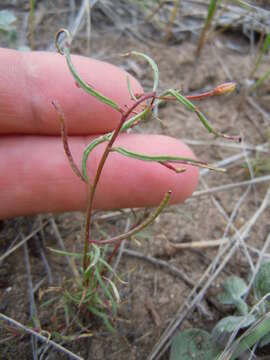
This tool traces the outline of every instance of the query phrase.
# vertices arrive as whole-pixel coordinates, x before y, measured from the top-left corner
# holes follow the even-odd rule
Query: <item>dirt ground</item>
[[[82,319],[83,327],[78,324],[65,328],[65,315],[62,308],[57,309],[55,303],[47,307],[41,305],[56,294],[56,289],[72,275],[65,258],[50,252],[47,247],[59,248],[58,236],[50,215],[13,219],[0,222],[0,250],[2,255],[43,223],[42,230],[27,241],[31,274],[34,290],[38,321],[43,331],[51,333],[54,340],[84,359],[104,359],[117,360],[147,358],[163,332],[185,302],[193,287],[218,253],[218,247],[175,249],[169,243],[199,242],[220,239],[226,234],[230,238],[249,220],[260,206],[270,184],[266,182],[250,186],[233,219],[234,230],[231,226],[227,231],[228,220],[248,187],[239,187],[202,196],[195,196],[185,203],[167,209],[150,228],[124,244],[125,248],[146,255],[142,260],[123,252],[118,270],[126,284],[119,286],[121,301],[116,322],[117,334],[113,335],[96,319]],[[212,88],[223,82],[234,81],[239,85],[238,92],[229,96],[211,98],[199,103],[200,108],[221,132],[233,134],[241,134],[246,144],[255,146],[269,142],[270,85],[268,80],[251,98],[247,94],[248,76],[254,62],[254,57],[249,40],[239,31],[217,31],[212,33],[198,60],[194,59],[198,37],[187,34],[182,38],[175,38],[166,43],[161,33],[158,39],[139,33],[136,37],[133,33],[109,31],[109,24],[98,26],[102,14],[96,13],[92,24],[91,55],[122,66],[141,81],[146,91],[151,85],[151,71],[142,60],[138,62],[120,59],[117,55],[133,49],[148,54],[157,62],[160,72],[160,89],[173,88],[182,89],[186,93]],[[225,140],[217,140],[204,129],[195,116],[182,107],[173,103],[168,103],[158,111],[162,122],[150,121],[135,131],[155,132],[186,140],[199,158],[212,163],[217,163],[238,154],[245,154],[240,159],[228,161],[226,174],[209,172],[201,176],[198,191],[251,179],[244,162],[255,158],[257,152],[245,150],[245,145],[234,148],[224,145]],[[37,327],[31,317],[29,291],[29,274],[27,270],[24,246],[21,246],[0,264],[0,312],[30,327]],[[210,331],[218,320],[230,313],[230,309],[218,303],[217,296],[224,278],[232,274],[248,278],[250,266],[241,246],[234,253],[219,275],[211,284],[201,302],[184,320],[181,329],[196,327]],[[58,1],[59,13],[53,13],[53,6],[50,1],[38,3],[42,18],[36,25],[36,48],[44,50],[50,46],[55,32],[68,23],[68,7],[65,1]],[[9,324],[2,322],[0,330],[0,359],[33,359],[30,337]],[[66,249],[79,252],[83,247],[81,239],[82,213],[67,213],[52,215],[64,241]],[[101,231],[114,235],[124,230],[127,219],[134,221],[132,213],[111,212],[109,220],[105,219],[105,213],[97,212],[94,224],[96,234],[100,235]],[[269,209],[262,213],[245,239],[255,263],[258,257],[254,249],[261,249],[269,232]],[[81,31],[74,43],[73,52],[86,55],[86,33]],[[147,255],[175,267],[188,277],[186,281],[163,266],[150,264]],[[67,359],[67,355],[50,348],[40,359]],[[256,74],[256,79],[269,69],[269,56],[267,56]],[[21,23],[27,8],[27,2],[22,2],[16,10]],[[266,159],[269,153],[260,153],[260,159]],[[253,176],[262,176],[268,174],[266,170]],[[92,336],[78,338],[78,334],[87,334]],[[57,333],[63,334],[63,338],[57,338]],[[168,351],[162,358],[168,359]],[[270,353],[265,349],[265,356]]]

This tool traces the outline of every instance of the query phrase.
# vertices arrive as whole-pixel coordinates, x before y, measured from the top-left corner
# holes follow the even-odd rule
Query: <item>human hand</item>
[[[86,208],[87,198],[87,186],[72,171],[63,149],[60,134],[60,127],[57,113],[51,103],[54,99],[61,105],[66,119],[71,150],[76,163],[80,164],[83,151],[87,144],[96,136],[113,130],[119,122],[119,113],[77,88],[63,58],[58,54],[36,52],[30,53],[23,53],[12,50],[0,49],[0,218],[8,218],[20,215],[28,215],[37,213],[82,210]],[[198,184],[198,168],[185,165],[186,171],[179,175],[156,163],[150,163],[124,157],[116,153],[111,153],[106,163],[96,193],[95,208],[108,209],[130,207],[157,206],[168,190],[172,191],[171,203],[181,202],[191,195]],[[83,78],[98,90],[122,106],[129,106],[131,102],[126,83],[126,73],[110,64],[73,55],[73,62]],[[175,139],[166,136],[142,134],[120,134],[116,144],[139,153],[175,155],[186,157],[194,157],[190,149]],[[93,179],[100,158],[107,144],[100,144],[91,154],[88,160],[88,178]],[[135,79],[131,78],[131,85],[135,94],[144,92]]]

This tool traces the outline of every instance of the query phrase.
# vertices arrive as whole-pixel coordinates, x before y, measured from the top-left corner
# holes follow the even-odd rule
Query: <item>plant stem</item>
[[[97,186],[104,166],[105,162],[116,139],[120,132],[122,126],[129,116],[135,109],[138,106],[143,102],[149,99],[155,99],[156,93],[154,92],[145,94],[141,97],[125,112],[121,111],[122,115],[119,123],[106,147],[104,151],[101,159],[99,163],[95,177],[92,186],[90,185],[88,204],[86,215],[85,228],[85,234],[83,260],[83,270],[85,271],[89,264],[89,259],[87,255],[89,250],[90,228],[93,206],[94,198]],[[85,286],[88,286],[89,280],[85,280]]]

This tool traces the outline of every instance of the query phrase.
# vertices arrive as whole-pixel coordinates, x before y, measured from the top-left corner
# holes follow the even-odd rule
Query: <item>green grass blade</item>
[[[117,305],[112,295],[106,285],[105,285],[99,272],[96,267],[95,272],[95,276],[98,282],[99,283],[104,294],[110,301],[112,308],[112,309],[114,316],[117,312]]]
[[[262,76],[261,76],[251,88],[251,91],[253,91],[258,87],[262,85],[270,76],[270,69]]]
[[[262,59],[266,52],[269,48],[270,44],[270,32],[269,32],[266,37],[260,52],[255,63],[253,71],[251,73],[251,77],[254,76],[254,75],[261,63]]]
[[[123,284],[128,284],[122,280],[115,272],[111,266],[102,258],[101,257],[99,262],[111,272],[119,282]]]
[[[100,248],[94,244],[92,244],[94,251],[93,250],[93,255],[92,257],[89,265],[85,271],[84,275],[86,279],[90,276],[91,270],[94,266],[95,267],[98,262],[100,258]]]
[[[240,337],[237,342],[238,342],[237,346],[232,355],[229,359],[233,360],[239,357],[244,351],[249,349],[254,345],[267,334],[270,332],[270,317],[269,312],[267,315],[256,324],[253,326]]]
[[[116,331],[114,327],[113,327],[108,319],[108,318],[106,314],[98,310],[94,307],[92,306],[88,306],[89,310],[95,315],[98,317],[100,317],[103,321],[108,330],[112,333],[115,333]]]
[[[116,301],[119,305],[120,301],[120,296],[118,290],[116,286],[112,280],[108,278],[105,279],[109,282],[109,283],[113,291],[114,295],[116,299]]]
[[[199,39],[198,46],[196,52],[196,54],[198,57],[204,45],[206,40],[206,34],[209,29],[211,25],[212,20],[214,16],[218,6],[221,0],[211,0],[209,4],[207,16]]]

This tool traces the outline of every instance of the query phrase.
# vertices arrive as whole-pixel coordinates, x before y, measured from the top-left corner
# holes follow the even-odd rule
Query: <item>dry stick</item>
[[[249,183],[248,187],[244,193],[240,198],[235,206],[233,211],[230,217],[228,217],[227,213],[213,195],[211,195],[211,198],[215,205],[228,222],[223,235],[223,238],[226,238],[229,230],[231,228],[234,230],[237,235],[243,249],[245,255],[249,263],[252,272],[254,272],[254,266],[253,261],[250,255],[245,243],[242,239],[238,231],[233,224],[234,219],[241,205],[250,191],[252,185],[250,184]],[[243,150],[243,153],[245,157],[247,162],[249,162],[245,148],[242,143],[241,145]],[[207,190],[209,188],[202,178],[202,180]],[[251,175],[253,173],[251,168],[250,167],[250,171]],[[217,263],[217,261],[215,265],[214,267],[216,267]]]
[[[174,275],[178,277],[190,287],[194,287],[194,282],[182,271],[181,271],[176,267],[163,260],[159,259],[157,259],[148,255],[145,255],[135,251],[127,249],[123,249],[123,254],[140,259],[144,260],[154,265],[159,266],[165,268]]]
[[[48,277],[48,282],[50,286],[53,282],[52,270],[51,269],[45,253],[44,250],[45,239],[45,235],[43,229],[43,227],[40,232],[41,238],[37,237],[37,244],[38,250],[40,254],[44,267]],[[39,219],[39,223],[42,224],[42,215],[41,215],[37,218]]]
[[[255,102],[253,98],[249,97],[247,97],[247,101],[250,106],[252,107],[263,116],[263,118],[267,120],[268,122],[268,126],[270,122],[270,117],[269,113],[266,112],[259,104]]]
[[[222,168],[232,163],[237,161],[238,160],[243,158],[244,157],[243,153],[239,153],[241,154],[237,154],[224,159],[212,165],[219,168],[220,167]],[[200,172],[200,176],[204,176],[209,173],[210,170],[208,169],[202,169]]]
[[[31,268],[29,259],[28,248],[27,243],[24,243],[24,257],[26,268],[28,286],[30,302],[30,319],[33,321],[36,328],[40,328],[40,323],[38,319],[37,311],[35,301],[33,289],[33,285],[31,272]],[[33,359],[36,360],[38,359],[37,353],[38,349],[37,338],[33,336],[31,336],[31,344],[33,355]]]
[[[209,278],[194,299],[192,300],[193,296],[196,292],[198,288],[207,277],[211,268],[211,264],[208,268],[190,294],[184,305],[180,307],[180,308],[174,319],[172,320],[159,341],[154,348],[147,360],[157,360],[161,357],[171,344],[172,338],[176,331],[180,326],[188,314],[192,312],[197,304],[203,297],[206,291],[211,284],[216,278],[226,265],[238,247],[238,242],[235,242],[237,236],[234,236],[231,242],[232,246],[214,274]],[[254,214],[251,218],[239,231],[244,239],[246,238],[249,232],[259,217],[263,212],[269,205],[270,201],[270,188],[269,188],[262,203],[260,207]],[[228,249],[229,245],[225,246],[221,254],[219,254],[219,258],[225,254]],[[185,310],[183,309],[188,308]]]
[[[91,30],[91,10],[90,1],[88,0],[86,6],[86,23],[87,21],[86,27],[87,45],[87,55],[90,56],[90,48]]]
[[[226,244],[228,243],[229,239],[224,237],[225,238],[211,240],[201,241],[194,241],[185,243],[176,243],[168,242],[169,246],[170,246],[176,249],[181,249],[200,248],[204,248],[215,247]]]
[[[56,343],[52,340],[51,340],[35,331],[28,327],[5,315],[1,313],[0,314],[0,320],[2,320],[6,321],[30,334],[34,336],[38,339],[43,342],[45,342],[53,347],[69,356],[71,358],[77,360],[84,360],[82,357],[78,356],[70,351],[66,349],[62,346]]]
[[[119,241],[119,244],[117,248],[118,252],[118,253],[113,266],[113,270],[110,275],[109,279],[112,280],[112,279],[114,275],[115,274],[120,262],[121,258],[122,257],[125,246],[126,240],[122,240],[124,241]],[[126,222],[126,226],[125,227],[124,232],[128,232],[128,231],[130,227],[130,218],[128,218]],[[109,259],[111,259],[113,254],[116,249],[116,247],[113,251],[113,253],[111,254]],[[109,260],[108,263],[110,263]]]
[[[264,182],[270,181],[270,175],[266,175],[266,176],[257,177],[251,180],[250,180],[239,182],[228,184],[221,186],[210,188],[209,190],[205,190],[195,191],[192,196],[191,199],[210,194],[222,191],[227,191],[232,189],[235,188],[243,186],[247,186],[251,184],[256,184]]]
[[[52,228],[54,232],[59,245],[62,251],[66,252],[66,248],[63,240],[57,225],[53,217],[51,217],[49,221]],[[67,262],[69,266],[71,271],[76,279],[80,278],[79,277],[79,275],[77,269],[73,266],[72,261],[71,261],[69,256],[65,256]]]
[[[47,225],[48,222],[46,221],[45,223],[38,227],[38,228],[28,235],[21,241],[12,248],[9,250],[4,254],[0,257],[0,263],[7,257],[12,253],[15,251],[26,242],[30,239],[36,234],[43,228]]]
[[[251,257],[248,251],[241,235],[238,230],[233,224],[233,220],[235,212],[233,211],[231,216],[229,219],[229,217],[224,209],[221,205],[219,201],[217,201],[215,197],[211,194],[211,198],[214,204],[225,219],[228,222],[225,231],[222,237],[226,237],[227,233],[227,232],[231,227],[235,233],[243,249],[249,263],[250,267],[253,272],[254,269],[254,265]],[[239,208],[242,202],[246,196],[247,194],[247,190],[242,197],[238,201],[234,210]],[[206,188],[208,188],[208,187],[204,180],[202,178],[201,180]],[[216,266],[218,262],[216,261],[217,262],[213,262],[213,268],[216,268]]]
[[[125,112],[122,111],[122,115],[118,125],[114,131],[112,136],[105,149],[101,159],[99,163],[97,171],[92,185],[89,192],[87,212],[86,214],[85,229],[84,255],[83,258],[83,270],[85,271],[89,264],[89,258],[87,255],[89,247],[90,232],[91,216],[92,216],[93,204],[96,188],[100,178],[105,162],[109,154],[113,144],[118,136],[122,126],[128,117],[135,109],[139,105],[143,102],[149,99],[155,99],[155,91],[144,95]]]
[[[204,145],[209,147],[210,146],[215,146],[226,147],[231,148],[242,149],[242,144],[224,142],[220,141],[198,140],[187,139],[183,138],[182,141],[187,144],[192,145],[200,145],[198,146]],[[265,143],[258,145],[254,145],[245,143],[245,149],[248,151],[252,151],[265,153],[269,153],[268,144],[266,141]]]

